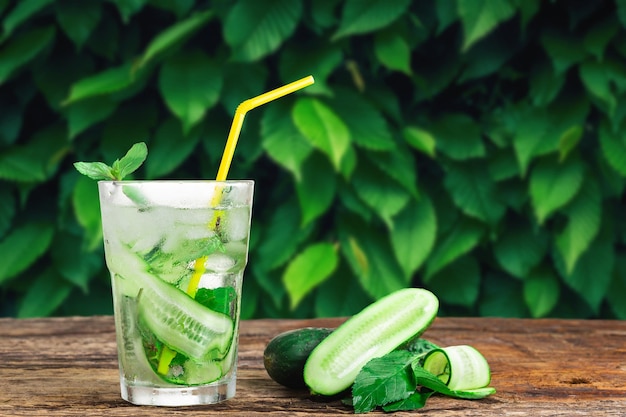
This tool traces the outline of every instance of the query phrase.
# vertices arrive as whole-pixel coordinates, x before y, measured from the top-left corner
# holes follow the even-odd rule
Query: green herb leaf
[[[143,163],[147,156],[147,147],[144,142],[140,142],[133,145],[124,157],[115,161],[112,167],[112,171],[116,178],[120,180],[137,170]]]
[[[77,170],[82,174],[85,175],[94,180],[111,180],[116,178],[112,174],[111,167],[104,163],[100,162],[77,162],[73,164]]]
[[[146,159],[147,155],[147,147],[144,141],[133,145],[123,158],[115,160],[112,167],[102,162],[78,162],[74,163],[75,168],[82,174],[94,180],[116,180],[120,181],[125,177],[138,169]]]
[[[416,386],[410,375],[407,365],[411,363],[413,356],[409,351],[394,351],[382,357],[373,359],[365,365],[357,376],[353,386],[353,403],[355,413],[365,413],[373,410],[378,406],[406,399],[415,392]]]
[[[428,391],[424,392],[416,391],[408,397],[408,398],[391,403],[382,407],[385,412],[403,411],[407,411],[419,409],[424,407],[428,398],[435,392],[433,391]]]
[[[195,298],[196,301],[208,308],[214,311],[229,315],[230,315],[232,302],[235,301],[237,296],[234,288],[230,287],[219,287],[214,289],[202,288],[198,289]]]

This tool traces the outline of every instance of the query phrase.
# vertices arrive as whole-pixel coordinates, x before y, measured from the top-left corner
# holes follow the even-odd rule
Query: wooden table
[[[273,382],[264,371],[262,355],[265,345],[275,335],[286,330],[305,326],[336,327],[342,319],[290,320],[255,320],[242,322],[241,327],[237,397],[213,406],[172,408],[140,407],[126,403],[120,397],[113,319],[109,317],[77,317],[22,320],[0,318],[0,416],[212,416],[216,415],[253,416],[271,414],[285,416],[344,415],[353,412],[339,401],[313,400],[307,392],[286,389]],[[433,396],[421,411],[397,413],[393,415],[457,416],[626,416],[626,321],[542,320],[475,318],[439,318],[423,336],[442,346],[469,344],[481,351],[489,361],[497,394],[479,401],[458,400],[441,396]]]

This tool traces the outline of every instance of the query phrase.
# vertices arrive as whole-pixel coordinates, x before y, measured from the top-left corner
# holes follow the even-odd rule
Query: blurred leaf
[[[279,68],[282,80],[285,84],[301,78],[310,74],[314,74],[315,80],[314,84],[306,88],[306,93],[311,95],[322,94],[329,96],[333,95],[333,89],[328,85],[327,80],[332,73],[335,72],[342,63],[343,57],[343,51],[337,46],[324,43],[317,43],[304,47],[300,45],[288,47],[281,51]]]
[[[365,34],[387,26],[407,11],[410,4],[410,0],[397,0],[391,3],[384,0],[346,0],[343,4],[341,18],[339,27],[332,37],[333,41],[352,35]]]
[[[89,76],[78,81],[72,84],[69,94],[64,101],[62,105],[68,105],[87,98],[103,95],[108,95],[128,88],[134,83],[135,78],[131,72],[131,64],[127,63],[117,67],[104,70],[94,75]]]
[[[21,302],[17,315],[18,318],[44,317],[49,315],[55,311],[67,298],[72,290],[72,286],[61,278],[52,268],[48,268],[36,276],[28,287],[25,295]]]
[[[186,135],[192,127],[201,121],[205,114],[218,100],[223,82],[219,66],[201,51],[181,53],[167,60],[162,67],[159,77],[159,89],[169,109],[181,120]]]
[[[328,0],[320,2],[315,2],[311,3],[311,16],[316,25],[322,28],[326,28],[337,25],[338,19],[335,14],[335,10],[337,7],[344,0]]]
[[[108,96],[97,96],[82,100],[80,103],[70,106],[67,110],[67,116],[69,131],[69,138],[73,139],[88,128],[99,122],[104,120],[114,112],[118,104]]]
[[[270,106],[264,111],[261,122],[261,131],[262,145],[264,149],[268,154],[270,158],[293,174],[296,181],[300,181],[302,176],[301,172],[303,163],[309,156],[313,149],[309,143],[294,125],[293,120],[285,115],[289,113],[289,109],[284,100],[276,103]]]
[[[199,136],[194,133],[184,136],[181,131],[180,126],[173,118],[167,118],[157,129],[150,147],[150,157],[147,158],[145,166],[147,179],[165,177],[177,168],[190,157],[199,141]]]
[[[257,96],[266,91],[266,81],[268,77],[268,69],[262,66],[254,66],[252,67],[248,64],[229,62],[222,70],[224,81],[220,99],[227,113],[232,117],[238,107],[243,101]],[[274,101],[271,105],[264,106],[267,110],[280,104],[285,104],[290,101],[284,98],[281,100]],[[227,133],[223,134],[226,138]]]
[[[159,55],[163,54],[167,51],[185,41],[186,39],[203,26],[213,17],[213,11],[205,11],[196,13],[184,20],[178,22],[164,30],[152,39],[135,65],[137,69],[142,67]],[[171,4],[182,4],[179,1]],[[144,0],[138,0],[141,2]]]
[[[329,162],[318,153],[313,153],[302,165],[302,174],[301,179],[296,182],[296,190],[299,201],[302,214],[301,219],[303,227],[323,214],[327,212],[334,200],[336,189],[336,180]]]
[[[36,14],[41,11],[44,10],[47,5],[53,2],[53,0],[22,0],[15,3],[15,7],[3,18],[3,36],[5,39],[9,37],[16,28]]]
[[[143,102],[140,106],[135,103],[122,104],[116,109],[115,113],[106,119],[100,142],[100,152],[104,161],[111,164],[118,158],[125,154],[133,143],[142,142],[147,142],[150,147],[149,139],[152,135],[152,129],[156,127],[158,114],[157,113],[156,105],[153,100],[152,102]]]
[[[560,163],[564,161],[572,150],[576,148],[582,137],[583,133],[583,127],[579,125],[575,125],[566,130],[562,135],[559,141],[559,161]]]
[[[564,33],[548,28],[541,38],[541,43],[551,60],[557,75],[562,76],[565,71],[575,64],[583,60],[586,55],[582,40],[575,33]]]
[[[423,279],[427,283],[433,275],[455,260],[471,251],[475,247],[477,246],[484,233],[483,228],[476,222],[469,220],[462,220],[453,226],[450,232],[444,236],[442,240],[437,243],[426,264],[426,271]]]
[[[449,113],[439,118],[430,126],[429,131],[434,137],[437,144],[437,149],[452,159],[463,160],[474,157],[481,157],[485,155],[485,149],[482,137],[482,129],[473,119],[466,115],[455,113]]]
[[[612,239],[612,231],[604,230],[597,237],[592,246],[580,256],[572,273],[568,273],[564,270],[565,266],[559,258],[557,258],[557,266],[567,285],[586,301],[594,313],[598,313],[602,302],[612,281],[612,274],[615,262],[615,256]]]
[[[264,229],[261,238],[262,244],[258,249],[259,258],[257,263],[267,270],[272,270],[281,266],[287,262],[297,250],[299,244],[307,239],[310,233],[310,228],[300,229],[301,224],[300,211],[297,201],[292,197],[282,202],[269,212],[269,217],[263,220]]]
[[[530,225],[520,221],[516,221],[508,224],[506,229],[502,233],[493,245],[494,254],[498,262],[506,272],[519,279],[527,279],[532,269],[539,265],[542,260],[547,253],[549,242],[549,237],[544,230],[538,228],[534,228]]]
[[[59,164],[65,155],[69,150],[69,145],[66,140],[66,134],[64,129],[61,125],[57,126],[46,127],[36,132],[28,143],[11,147],[4,152],[0,152],[0,178],[26,183],[33,182],[37,183],[42,182],[53,176],[57,169]]]
[[[446,175],[444,179],[444,183],[452,198],[459,209],[469,216],[476,218],[485,222],[492,226],[496,225],[505,212],[505,208],[503,204],[497,200],[495,185],[489,173],[487,164],[479,160],[460,164],[448,164],[446,168]]]
[[[406,40],[397,32],[386,31],[384,32],[378,32],[375,38],[374,51],[379,61],[385,66],[391,70],[395,70],[411,75],[411,50]]]
[[[550,103],[562,89],[565,83],[566,78],[556,74],[552,66],[548,65],[543,62],[540,62],[531,69],[529,80],[530,86],[529,96],[534,106],[541,107]]]
[[[523,298],[523,283],[519,281],[511,279],[504,275],[494,274],[487,274],[484,278],[480,298],[477,304],[479,308],[479,314],[484,317],[515,317],[519,318],[528,316],[528,311]]]
[[[250,265],[250,268],[252,273],[255,278],[255,283],[259,286],[262,291],[259,291],[263,301],[261,303],[262,307],[265,304],[271,304],[275,307],[279,308],[283,305],[283,300],[286,294],[285,286],[283,282],[281,273],[277,270],[267,270],[257,264]]]
[[[338,263],[338,258],[336,250],[330,243],[315,243],[308,246],[291,261],[284,272],[283,279],[286,288],[291,300],[291,307],[293,310],[308,293],[313,289],[329,278],[336,268]]]
[[[591,245],[591,243],[598,233],[600,228],[602,212],[602,198],[600,190],[594,180],[587,178],[583,184],[579,193],[563,211],[568,216],[568,221],[567,225],[562,232],[556,235],[556,245],[562,256],[565,262],[566,273],[571,274],[575,267],[576,263],[579,258]]]
[[[617,16],[622,26],[622,27],[626,28],[626,0],[616,0],[617,10]]]
[[[393,221],[395,227],[390,233],[392,247],[396,257],[406,276],[411,277],[423,264],[433,249],[437,233],[437,215],[430,199],[427,195],[422,195],[419,200],[411,200],[403,210],[397,214]]]
[[[513,145],[522,176],[526,176],[527,169],[533,159],[538,153],[538,149],[545,137],[549,127],[549,123],[546,114],[542,109],[531,107],[522,107],[524,108],[514,110],[515,114],[516,122]]]
[[[98,188],[97,183],[90,179],[84,176],[80,176],[76,183],[72,196],[72,202],[77,221],[85,229],[85,242],[87,250],[92,251],[102,243],[102,234]]]
[[[612,131],[606,122],[601,122],[598,129],[598,135],[603,155],[610,166],[622,176],[626,176],[626,142],[620,133]]]
[[[605,66],[600,63],[592,61],[584,61],[579,67],[579,75],[583,83],[590,94],[598,99],[605,106],[607,114],[610,115],[614,114],[617,106],[617,98],[615,95],[613,90],[612,79]]]
[[[137,13],[143,8],[147,1],[148,0],[107,0],[115,4],[125,24],[129,23],[132,16]]]
[[[34,262],[48,250],[54,234],[54,227],[51,223],[37,222],[34,221],[13,229],[0,242],[0,252],[4,261],[0,263],[0,283],[3,283],[21,273],[31,266]]]
[[[100,2],[86,2],[79,0],[65,0],[56,3],[56,14],[58,22],[65,33],[73,42],[79,51],[92,33],[99,22],[101,15],[101,6]]]
[[[178,0],[174,2],[170,0],[148,0],[151,5],[173,12],[178,18],[185,16],[193,7],[195,3],[195,0]]]
[[[509,0],[457,0],[458,10],[458,14],[462,24],[464,33],[463,50],[466,51],[475,43],[484,37],[500,24],[512,17],[515,11]]]
[[[294,123],[303,136],[315,147],[319,149],[329,157],[336,171],[340,169],[342,160],[350,146],[351,138],[350,132],[344,123],[330,107],[318,100],[313,98],[304,97],[298,99],[291,113]]]
[[[88,285],[92,278],[96,276],[103,264],[102,252],[85,252],[80,237],[67,233],[60,232],[56,235],[52,243],[50,252],[55,268],[65,279],[78,287],[86,294],[88,290]]]
[[[372,208],[377,215],[384,221],[389,229],[393,230],[393,217],[403,209],[408,203],[411,196],[406,190],[393,180],[388,177],[386,173],[372,165],[365,160],[362,160],[353,175],[351,183],[356,193],[365,204]]]
[[[301,0],[268,0],[261,2],[254,0],[244,0],[238,2],[231,8],[223,26],[223,34],[225,42],[232,48],[232,55],[235,60],[248,62],[257,60],[277,50],[284,41],[291,36],[299,22],[303,11],[303,5]]]
[[[363,95],[347,89],[336,89],[336,94],[332,102],[332,107],[341,120],[345,123],[349,131],[351,140],[357,145],[370,150],[394,150],[396,145],[387,122],[380,111],[373,106]]]
[[[33,59],[43,51],[55,38],[55,31],[54,27],[48,26],[43,26],[20,34],[11,39],[9,43],[3,45],[0,50],[0,85],[4,84],[15,71]]]
[[[554,307],[557,303],[560,295],[560,285],[558,279],[552,271],[546,268],[541,269],[533,272],[524,280],[523,290],[525,302],[534,318],[540,318],[546,316]]]
[[[417,186],[418,181],[417,176],[418,170],[415,161],[414,155],[402,144],[398,144],[395,150],[388,152],[379,152],[375,154],[369,154],[368,159],[384,173],[395,180],[399,184],[415,198],[419,198],[419,192]]]
[[[348,317],[356,314],[371,303],[372,299],[354,279],[345,279],[351,276],[351,272],[346,264],[340,264],[333,276],[341,277],[341,279],[328,279],[318,286],[315,296],[315,317]]]
[[[417,150],[433,158],[436,156],[436,140],[430,132],[418,127],[408,125],[402,130],[403,136],[407,143]]]
[[[468,80],[473,80],[482,78],[493,74],[499,71],[506,66],[507,61],[517,53],[519,46],[512,42],[511,37],[493,35],[482,40],[480,48],[471,48],[464,54],[465,68],[458,81],[459,84]]]
[[[9,229],[15,216],[17,203],[14,192],[8,184],[0,183],[0,239],[4,236],[5,232]]]
[[[22,128],[22,111],[24,110],[15,106],[11,106],[0,113],[0,146],[14,144],[18,138],[19,135]]]
[[[465,307],[472,307],[475,303],[478,297],[481,283],[481,278],[480,267],[477,261],[471,257],[461,257],[448,265],[428,279],[427,284],[429,289],[435,293],[444,302],[448,304],[459,305]]]
[[[626,304],[622,295],[626,294],[626,258],[619,256],[615,258],[615,267],[613,273],[612,282],[607,293],[607,299],[610,306],[616,317],[623,320],[626,319]]]
[[[391,250],[388,239],[377,230],[353,218],[343,218],[339,223],[339,231],[342,252],[358,281],[368,294],[374,299],[380,298],[394,291],[408,286],[409,282],[399,266]]]
[[[595,22],[593,26],[587,31],[583,41],[586,50],[593,54],[598,61],[602,61],[604,57],[606,47],[619,31],[619,24],[614,15],[612,15],[606,19]]]
[[[533,169],[530,176],[530,195],[534,210],[539,223],[542,224],[549,216],[569,202],[578,192],[582,184],[585,168],[584,164],[578,159],[569,159],[563,163],[557,164],[546,160],[538,163]]]

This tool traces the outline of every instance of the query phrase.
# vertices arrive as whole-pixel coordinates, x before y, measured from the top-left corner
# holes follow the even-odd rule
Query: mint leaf
[[[138,169],[145,160],[147,156],[147,147],[144,141],[133,145],[123,158],[115,160],[112,167],[102,162],[78,162],[74,163],[75,168],[82,174],[87,176],[92,179],[97,180],[116,180],[121,181],[125,177]]]
[[[92,179],[97,180],[112,180],[116,179],[113,175],[109,166],[104,163],[100,162],[77,162],[73,164],[77,170],[82,174],[87,176]]]
[[[411,374],[409,364],[414,360],[414,355],[407,351],[400,350],[392,352],[382,357],[373,359],[364,366],[355,379],[352,392],[353,404],[355,413],[365,413],[373,410],[379,406],[406,399],[416,391],[416,385]]]
[[[389,404],[382,407],[385,412],[403,411],[407,411],[419,409],[424,407],[428,398],[435,392],[429,391],[424,392],[416,391],[407,398],[406,399],[397,401]]]
[[[140,142],[133,145],[123,158],[115,160],[112,167],[112,171],[115,177],[120,180],[137,170],[143,163],[147,157],[147,147],[144,142]]]
[[[230,307],[232,303],[236,298],[236,293],[233,287],[219,287],[214,289],[202,288],[198,289],[195,298],[196,301],[214,311],[224,313],[222,314],[230,315],[231,309]]]

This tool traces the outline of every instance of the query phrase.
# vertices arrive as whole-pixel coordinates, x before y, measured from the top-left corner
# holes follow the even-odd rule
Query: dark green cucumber
[[[313,393],[331,396],[339,393],[351,386],[362,367],[371,359],[385,355],[405,342],[422,334],[436,317],[439,305],[437,297],[428,290],[415,288],[405,288],[389,294],[368,306],[341,325],[312,351],[304,367],[304,380]]]
[[[308,327],[284,332],[271,339],[264,351],[264,365],[268,374],[273,380],[282,385],[291,388],[303,388],[306,386],[303,376],[304,365],[312,350],[334,330],[327,328],[320,328]]]

